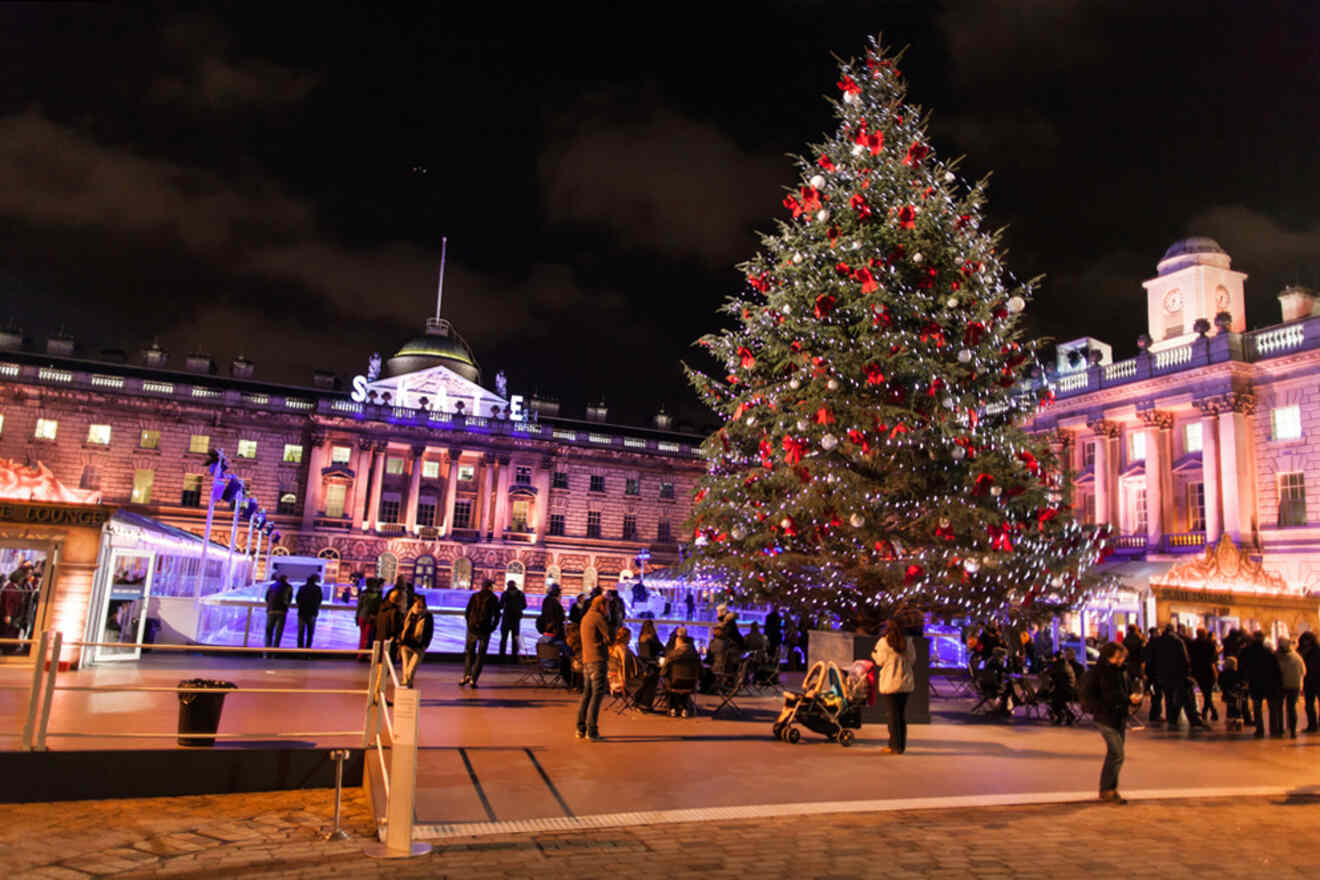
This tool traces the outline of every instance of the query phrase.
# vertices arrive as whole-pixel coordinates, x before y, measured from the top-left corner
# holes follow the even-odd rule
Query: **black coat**
[[[1203,677],[1214,678],[1216,671],[1217,652],[1214,642],[1208,638],[1198,638],[1192,641],[1188,649],[1189,653],[1190,669],[1193,676],[1199,679]]]
[[[382,602],[376,617],[375,633],[374,637],[376,641],[385,641],[391,639],[397,639],[401,632],[403,620],[403,613],[394,602]]]
[[[483,589],[473,594],[467,603],[465,617],[468,633],[482,638],[489,637],[498,626],[500,618],[500,605],[499,598],[491,591]]]
[[[540,614],[537,619],[537,630],[542,634],[550,634],[553,638],[564,639],[565,612],[562,605],[557,597],[546,597],[543,601]]]
[[[320,585],[309,582],[305,582],[298,590],[296,600],[299,616],[303,618],[316,618],[323,601],[323,595]]]
[[[1239,653],[1239,667],[1248,684],[1252,696],[1269,697],[1278,695],[1282,688],[1282,676],[1277,657],[1264,643],[1253,639]]]
[[[277,581],[270,586],[266,592],[265,597],[266,611],[271,612],[283,613],[287,612],[294,599],[294,592],[292,586],[287,583],[282,583]]]
[[[1166,632],[1153,641],[1154,676],[1163,684],[1181,684],[1187,678],[1190,668],[1190,661],[1185,643],[1176,633]]]
[[[520,621],[527,604],[525,594],[515,587],[506,589],[500,599],[501,615],[506,627],[510,627],[514,621]]]
[[[422,626],[420,635],[415,626],[418,616],[410,611],[404,622],[404,631],[401,640],[402,644],[416,651],[425,652],[432,640],[434,631],[434,617],[430,611],[424,613],[421,620]]]
[[[1131,706],[1128,680],[1124,667],[1101,661],[1091,669],[1084,680],[1082,692],[1082,704],[1093,716],[1098,723],[1120,730],[1124,727]]]
[[[1299,652],[1306,666],[1306,673],[1304,681],[1304,694],[1320,694],[1320,644],[1313,643],[1307,645],[1303,651]]]

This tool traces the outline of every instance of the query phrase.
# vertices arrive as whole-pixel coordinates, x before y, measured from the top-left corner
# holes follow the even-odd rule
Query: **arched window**
[[[454,560],[452,567],[451,588],[456,589],[472,589],[472,561],[465,557],[460,557]]]
[[[507,564],[505,575],[505,584],[512,580],[520,589],[523,589],[525,584],[525,567],[523,563],[514,559]]]
[[[327,547],[318,552],[318,557],[327,560],[325,570],[324,576],[322,580],[323,584],[332,584],[338,581],[338,575],[340,555],[339,551],[332,547]]]
[[[582,573],[582,580],[583,590],[589,592],[595,589],[598,583],[598,575],[595,566],[587,566]]]
[[[413,566],[413,584],[416,589],[429,589],[435,587],[435,572],[436,562],[434,557],[430,555],[425,555],[415,558]]]
[[[556,564],[551,564],[546,566],[545,573],[545,585],[547,590],[553,584],[560,584],[562,575],[560,567]]]
[[[398,566],[398,560],[397,556],[390,552],[386,552],[379,555],[377,561],[376,576],[382,579],[385,583],[386,587],[392,586],[397,574]]]
[[[276,555],[285,556],[289,555],[289,551],[286,547],[278,545],[271,549],[271,555]]]
[[[284,492],[279,497],[276,512],[280,514],[292,514],[296,512],[297,500],[296,494],[292,492]]]

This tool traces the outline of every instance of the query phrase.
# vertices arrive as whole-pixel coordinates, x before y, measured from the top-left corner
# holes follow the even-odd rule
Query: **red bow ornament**
[[[1011,541],[1011,535],[1012,531],[1009,525],[1005,524],[998,527],[992,525],[988,527],[988,533],[990,540],[990,549],[1008,552],[1012,552],[1013,548]]]
[[[876,155],[883,149],[884,139],[883,133],[878,131],[870,133],[867,132],[865,120],[862,120],[860,126],[858,134],[854,138],[855,143],[869,149],[872,155]]]
[[[981,495],[986,494],[995,481],[993,476],[987,473],[981,472],[975,479],[973,488],[976,495]]]
[[[842,79],[838,81],[837,85],[840,90],[846,94],[858,94],[862,91],[860,85],[854,81],[850,75],[845,74]]]
[[[835,419],[833,415],[829,409],[825,407],[820,407],[815,416],[815,422],[822,425],[826,425],[834,423]]]
[[[840,232],[837,226],[830,226],[827,230],[827,237],[830,247],[833,249],[838,242]]]
[[[986,332],[986,328],[985,324],[979,321],[969,322],[964,335],[964,342],[966,346],[971,347],[979,344],[984,337]]]
[[[916,210],[914,206],[909,204],[900,209],[897,216],[897,222],[901,228],[910,230],[915,228],[916,216]]]
[[[850,207],[856,211],[859,220],[864,220],[869,219],[872,215],[872,210],[862,195],[858,193],[851,196],[850,201]]]
[[[820,294],[815,301],[814,310],[814,314],[817,319],[824,319],[830,314],[836,302],[836,298],[831,294]]]
[[[862,293],[870,293],[878,289],[879,286],[869,269],[864,267],[856,270],[853,275],[854,279],[862,283],[861,290]]]
[[[873,320],[873,327],[880,327],[882,324],[887,327],[892,325],[892,319],[888,311],[886,306],[872,306]]]
[[[827,154],[821,154],[818,160],[818,165],[823,169],[827,171],[832,171],[836,170],[836,166],[830,159]]]
[[[1022,461],[1028,472],[1035,476],[1039,476],[1041,470],[1040,465],[1036,457],[1029,451],[1024,450],[1017,455],[1018,459]]]
[[[910,585],[925,574],[925,570],[922,566],[915,564],[909,564],[905,571],[905,585]]]
[[[936,538],[942,539],[947,542],[951,542],[955,540],[955,534],[951,526],[937,526],[935,533]]]
[[[946,343],[943,327],[935,322],[928,322],[923,328],[921,332],[920,339],[921,343],[933,342],[938,349]]]
[[[909,148],[903,160],[903,164],[910,166],[917,164],[929,155],[930,148],[918,141],[914,141]]]
[[[856,429],[849,429],[847,435],[850,441],[854,444],[860,446],[864,454],[869,453],[870,449],[869,444],[864,433],[860,430]]]
[[[802,441],[797,440],[791,436],[786,435],[782,442],[783,448],[786,454],[785,458],[788,463],[794,465],[799,464],[806,450],[806,444]]]
[[[877,365],[873,363],[866,366],[865,370],[868,384],[878,385],[882,384],[886,381],[886,377]]]
[[[741,366],[745,369],[751,369],[755,364],[755,358],[752,352],[746,346],[742,346],[736,351],[741,361]]]

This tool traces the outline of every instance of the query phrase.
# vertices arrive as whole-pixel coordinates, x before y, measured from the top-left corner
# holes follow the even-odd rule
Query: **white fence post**
[[[404,858],[428,854],[432,847],[429,843],[412,841],[415,801],[417,741],[418,737],[419,691],[411,688],[396,688],[394,692],[393,733],[391,749],[390,784],[387,802],[385,842],[368,845],[365,849],[367,855],[379,858]]]
[[[46,677],[39,723],[33,748],[37,751],[47,751],[46,738],[56,677],[58,672],[62,643],[62,631],[55,631],[51,643],[50,666]],[[44,656],[39,662],[44,661]]]
[[[38,712],[38,708],[41,704],[44,694],[42,686],[50,632],[43,631],[36,642],[30,643],[29,648],[34,668],[27,715],[22,732],[21,748],[26,751],[33,749]]]

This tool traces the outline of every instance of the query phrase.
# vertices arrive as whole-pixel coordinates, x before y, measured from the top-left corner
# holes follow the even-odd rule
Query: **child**
[[[1224,668],[1220,674],[1218,684],[1223,696],[1226,712],[1226,731],[1241,731],[1243,726],[1242,711],[1246,695],[1246,684],[1237,666],[1237,657],[1227,656],[1224,660]]]

